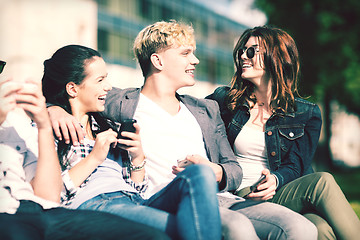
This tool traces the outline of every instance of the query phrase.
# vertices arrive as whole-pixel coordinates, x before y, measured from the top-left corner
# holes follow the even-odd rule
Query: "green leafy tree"
[[[310,96],[310,100],[318,102],[322,104],[324,135],[325,141],[319,148],[322,157],[328,167],[333,167],[330,153],[329,142],[331,134],[330,129],[331,124],[330,111],[330,104],[333,99],[345,106],[348,111],[360,115],[360,15],[360,0],[300,0],[296,1],[282,0],[255,0],[255,5],[267,14],[268,19],[268,23],[282,28],[290,33],[294,38],[299,48],[302,66],[302,74],[300,84],[300,92],[302,96]]]

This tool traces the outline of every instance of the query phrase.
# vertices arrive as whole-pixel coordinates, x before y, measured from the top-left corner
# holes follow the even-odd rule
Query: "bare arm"
[[[39,152],[36,172],[34,177],[31,182],[35,195],[51,201],[58,202],[60,201],[60,195],[62,184],[61,171],[54,143],[51,124],[46,108],[45,99],[42,94],[40,84],[35,84],[37,87],[31,90],[27,89],[23,89],[18,92],[16,99],[18,101],[17,106],[23,109],[28,115],[37,124],[38,130],[38,144]]]

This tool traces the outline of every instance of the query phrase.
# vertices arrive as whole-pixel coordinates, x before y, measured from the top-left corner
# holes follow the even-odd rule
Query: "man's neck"
[[[175,89],[159,79],[150,78],[146,79],[146,80],[141,92],[141,93],[154,102],[170,114],[175,116],[178,112],[180,108],[180,101],[177,99],[176,94],[176,90],[178,89]]]

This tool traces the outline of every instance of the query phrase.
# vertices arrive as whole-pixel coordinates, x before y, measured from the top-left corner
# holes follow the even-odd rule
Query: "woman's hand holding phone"
[[[262,173],[265,177],[265,179],[261,181],[261,183],[257,185],[256,189],[253,190],[255,191],[251,193],[246,197],[253,200],[263,201],[267,200],[272,199],[276,192],[276,180],[274,175],[270,174],[270,171],[267,169],[263,169]]]
[[[135,119],[130,119],[122,122],[117,136],[118,140],[117,141],[120,148],[128,151],[131,157],[132,161],[133,164],[137,166],[141,164],[144,160],[145,157],[143,152],[140,135],[140,128]]]
[[[89,155],[93,159],[97,161],[97,165],[100,165],[106,158],[108,154],[110,147],[110,145],[117,142],[117,133],[111,129],[107,130],[97,134],[95,141],[95,143],[93,149]]]

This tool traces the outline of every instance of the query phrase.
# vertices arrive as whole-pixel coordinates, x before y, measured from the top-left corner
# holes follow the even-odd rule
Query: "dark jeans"
[[[137,223],[125,219],[114,215],[102,212],[98,212],[87,210],[71,210],[63,208],[56,208],[45,210],[39,205],[31,201],[20,201],[20,206],[16,214],[12,214],[0,213],[0,240],[35,240],[48,239],[54,240],[59,239],[74,240],[87,239],[85,240],[140,239],[151,239],[155,240],[162,239],[169,239],[167,235],[156,229]]]

